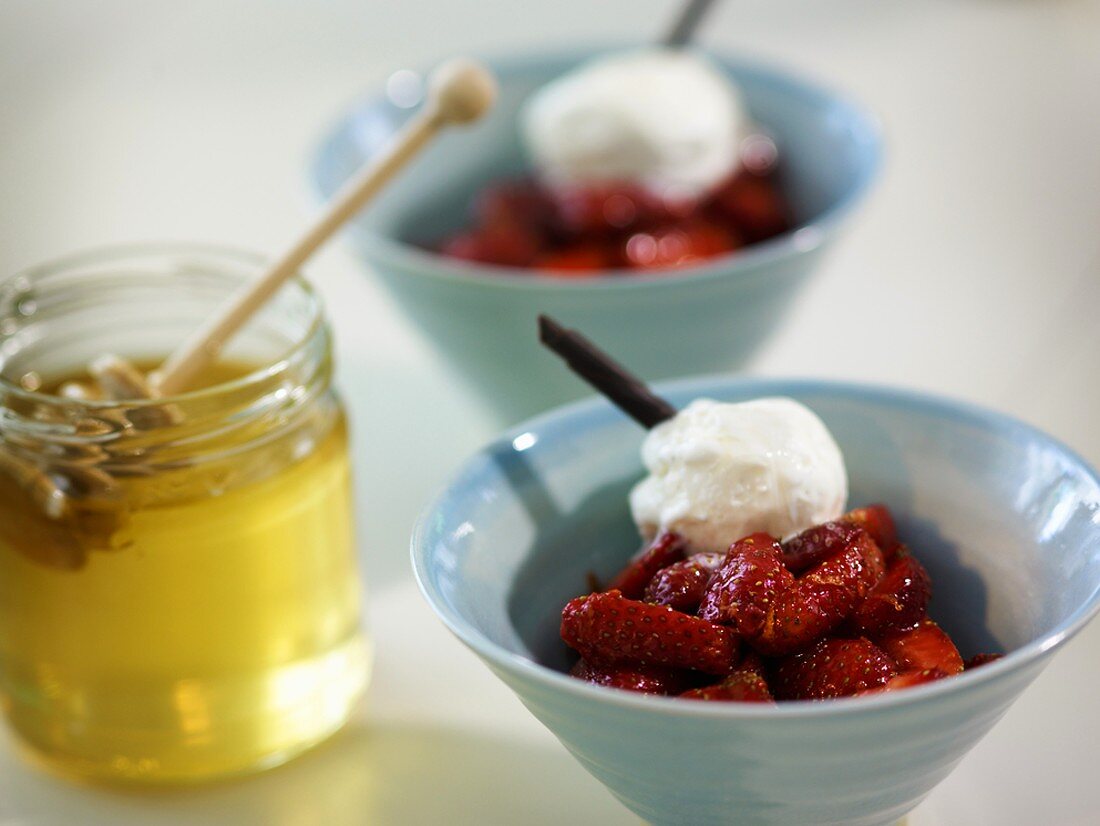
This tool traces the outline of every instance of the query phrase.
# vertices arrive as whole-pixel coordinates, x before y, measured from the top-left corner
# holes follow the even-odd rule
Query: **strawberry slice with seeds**
[[[812,527],[783,543],[783,563],[793,573],[797,574],[814,566],[860,540],[860,533],[867,533],[862,527],[854,523],[845,521],[831,521]],[[881,554],[871,561],[875,568]]]
[[[667,606],[686,613],[694,613],[698,609],[707,586],[713,574],[720,566],[724,559],[724,554],[707,552],[693,555],[687,559],[672,564],[658,571],[650,581],[645,591],[645,601]]]
[[[657,666],[625,665],[594,665],[581,658],[570,672],[571,676],[593,684],[641,693],[659,695],[676,695],[682,693],[690,684],[689,675],[685,672]]]
[[[882,566],[881,553],[865,531],[855,530],[841,532],[849,541],[833,554],[797,579],[783,564],[781,546],[768,534],[755,534],[733,544],[725,560],[708,585],[698,615],[711,621],[732,625],[757,651],[770,656],[780,656],[804,647],[839,625],[866,594]]]
[[[1003,658],[1003,654],[982,653],[973,656],[966,660],[964,664],[964,670],[969,670],[974,669]]]
[[[934,669],[949,675],[957,674],[963,670],[964,663],[955,645],[948,635],[932,620],[925,618],[912,628],[898,631],[894,630],[875,636],[875,642],[894,659],[902,670],[921,670]]]
[[[857,525],[867,531],[883,553],[888,561],[892,559],[899,546],[896,527],[892,514],[886,506],[881,504],[873,504],[850,511],[841,517],[841,521]]]
[[[754,673],[762,678],[767,679],[765,663],[759,654],[751,649],[747,649],[743,654],[742,658],[737,668],[737,671]]]
[[[950,675],[936,669],[925,669],[923,670],[910,670],[904,671],[889,680],[880,687],[874,688],[859,692],[859,696],[888,692],[912,687],[944,678]]]
[[[556,250],[540,253],[531,265],[537,269],[554,272],[563,277],[582,278],[593,277],[601,271],[615,267],[618,262],[613,252],[600,245],[592,243],[577,243]]]
[[[545,193],[534,181],[527,179],[515,179],[487,187],[476,196],[473,203],[473,210],[476,225],[518,225],[540,233],[552,218],[553,207]]]
[[[782,565],[781,548],[774,538],[765,533],[756,533],[735,542],[730,548],[722,564],[712,577],[704,593],[698,613],[700,617],[709,621],[733,625],[741,635],[752,638],[761,633],[768,621],[770,608],[779,594],[789,589],[794,583],[794,576]]]
[[[897,557],[890,565],[882,579],[869,591],[866,597],[857,607],[851,618],[852,627],[858,633],[872,635],[888,630],[910,628],[924,617],[931,594],[931,580],[923,566],[912,556],[906,554]]]
[[[804,647],[840,625],[865,596],[873,582],[874,572],[881,564],[881,555],[875,545],[865,533],[861,532],[850,545],[801,576],[792,587],[777,595],[769,610],[768,621],[760,634],[749,640],[757,650],[769,656],[780,656]]]
[[[764,678],[756,672],[739,669],[720,682],[710,686],[689,690],[679,695],[683,698],[710,701],[741,702],[757,702],[774,703],[774,699]]]
[[[687,545],[685,540],[677,534],[669,532],[660,535],[647,547],[637,554],[628,564],[610,583],[607,590],[617,590],[629,599],[638,599],[642,597],[649,582],[658,571],[684,558]]]
[[[767,239],[788,230],[792,223],[782,196],[771,177],[740,173],[725,183],[715,196],[717,206],[738,228],[750,242]]]
[[[680,221],[673,225],[654,228],[650,231],[636,233],[627,238],[622,249],[622,257],[629,267],[646,269],[685,266],[736,250],[741,244],[740,239],[730,230],[717,223],[700,219],[691,221]]]
[[[662,202],[639,186],[623,182],[607,182],[609,183],[554,187],[548,194],[552,215],[552,225],[557,234],[572,238],[591,239],[630,231],[634,228],[666,217],[668,212]]]
[[[577,598],[568,603],[563,611],[560,633],[563,640],[589,662],[600,665],[624,664],[659,665],[696,670],[711,674],[726,675],[736,667],[739,653],[739,638],[729,629],[667,607],[627,599],[617,590]]]
[[[847,639],[829,637],[821,640],[805,651],[785,657],[777,667],[772,687],[776,697],[783,700],[818,700],[848,696],[882,686],[896,676],[898,671],[894,662],[884,651],[865,638]]]

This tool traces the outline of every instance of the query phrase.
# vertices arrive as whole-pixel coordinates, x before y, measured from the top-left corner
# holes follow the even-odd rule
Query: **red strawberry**
[[[659,536],[648,546],[642,549],[610,583],[607,590],[617,590],[630,599],[637,599],[642,597],[649,582],[659,570],[684,559],[687,542],[676,533],[664,533]]]
[[[643,269],[684,266],[735,250],[741,245],[740,239],[727,228],[717,223],[700,218],[633,234],[627,240],[623,249],[623,256],[629,266]]]
[[[949,676],[943,672],[936,669],[927,669],[923,670],[908,670],[902,672],[879,687],[859,692],[860,696],[880,693],[903,689],[933,681]]]
[[[562,615],[561,638],[591,663],[602,665],[628,663],[690,669],[721,675],[728,674],[736,666],[740,641],[731,630],[667,607],[626,599],[618,590],[576,598],[566,605]]]
[[[764,678],[756,673],[739,669],[720,682],[713,685],[686,691],[679,697],[690,699],[710,701],[758,702],[774,703],[774,699]]]
[[[730,624],[757,650],[769,656],[780,656],[806,646],[841,623],[866,594],[881,568],[881,554],[865,531],[841,531],[850,541],[797,580],[782,564],[782,549],[774,539],[766,534],[756,534],[734,543],[722,565],[708,584],[698,615],[714,622]]]
[[[541,245],[541,240],[535,231],[517,222],[513,223],[503,221],[482,226],[478,232],[478,238],[486,262],[503,266],[522,267],[529,266],[534,260]]]
[[[766,679],[767,676],[764,662],[760,655],[756,652],[748,648],[744,653],[740,662],[737,667],[737,671],[744,672],[750,672]]]
[[[795,581],[793,575],[784,568],[780,560],[781,549],[774,538],[765,533],[756,533],[734,543],[730,548],[723,562],[711,579],[706,589],[698,612],[699,616],[710,621],[734,625],[742,636],[753,637],[760,633],[768,621],[769,609],[779,593],[791,587]]]
[[[519,179],[499,183],[485,188],[476,196],[473,206],[475,221],[478,226],[507,224],[512,225],[518,224],[531,230],[540,232],[552,218],[553,207],[543,189],[530,179]]]
[[[783,199],[771,177],[751,174],[740,174],[731,179],[715,195],[716,206],[735,224],[749,242],[763,240],[787,231],[792,224]]]
[[[964,662],[964,670],[971,670],[1003,658],[1004,654],[994,654],[985,653],[975,655]]]
[[[876,566],[881,563],[877,548],[866,534],[861,532],[853,543],[801,576],[792,587],[777,595],[769,611],[768,623],[759,635],[749,640],[758,651],[769,656],[778,656],[800,649],[837,627],[863,598],[871,586],[872,567],[866,560],[874,557]]]
[[[622,665],[600,666],[591,664],[581,658],[569,673],[574,677],[598,685],[649,694],[664,695],[680,694],[690,685],[689,676],[686,672],[655,666]]]
[[[639,187],[628,183],[608,183],[597,185],[558,187],[548,193],[552,210],[552,222],[556,231],[567,236],[589,238],[623,232],[666,216],[667,211],[661,201]]]
[[[833,521],[824,523],[810,528],[783,543],[783,563],[793,573],[797,574],[821,562],[856,541],[859,533],[863,530],[860,526],[844,521]]]
[[[772,687],[777,698],[794,700],[823,699],[847,696],[883,685],[897,675],[897,668],[889,656],[867,639],[862,637],[857,639],[824,638],[807,650],[784,658],[778,665]]]
[[[553,271],[563,278],[580,278],[591,277],[603,270],[610,269],[617,263],[611,253],[599,245],[593,244],[578,243],[555,250],[542,253],[535,258],[533,265],[537,269]]]
[[[961,656],[951,639],[935,622],[926,618],[912,628],[899,631],[893,630],[876,636],[875,640],[878,645],[897,662],[898,666],[904,670],[915,669],[919,670],[936,669],[948,675],[956,674],[962,671],[964,666]]]
[[[485,255],[479,238],[474,232],[463,232],[448,237],[441,243],[439,251],[442,255],[467,261],[482,261]]]
[[[859,633],[874,634],[891,629],[909,628],[923,618],[931,593],[931,581],[923,566],[913,556],[901,555],[893,561],[880,581],[868,593],[865,599],[857,607],[851,618],[852,628]]]
[[[668,606],[686,613],[694,613],[698,609],[710,578],[724,560],[724,554],[707,552],[693,555],[687,559],[668,566],[658,571],[650,581],[645,592],[645,601]]]
[[[886,506],[881,504],[874,504],[853,510],[841,517],[842,521],[852,523],[865,529],[871,536],[882,551],[888,561],[892,559],[899,546],[897,535],[896,525],[890,512]]]
[[[483,226],[472,232],[458,234],[445,240],[440,249],[441,254],[461,259],[505,266],[521,267],[530,265],[539,251],[540,240],[532,231],[518,224],[513,225],[505,222]]]

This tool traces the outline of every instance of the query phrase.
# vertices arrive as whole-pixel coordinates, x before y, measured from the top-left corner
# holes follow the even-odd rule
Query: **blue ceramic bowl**
[[[882,142],[876,119],[853,102],[803,80],[750,63],[715,58],[740,86],[753,118],[778,142],[783,166],[783,186],[800,223],[796,231],[696,267],[648,275],[609,274],[593,279],[562,279],[521,270],[465,263],[426,252],[412,242],[435,240],[469,221],[469,201],[485,184],[524,172],[526,166],[517,132],[517,109],[540,86],[601,51],[592,49],[493,62],[501,87],[500,99],[492,114],[476,126],[444,136],[387,188],[383,195],[353,224],[350,235],[354,248],[459,374],[464,374],[501,418],[510,422],[582,395],[585,389],[536,345],[535,316],[542,311],[582,330],[610,352],[630,352],[632,368],[651,379],[738,367],[773,328],[878,172]],[[323,140],[311,165],[315,189],[326,200],[410,115],[385,96],[354,106]]]
[[[901,534],[931,572],[936,592],[929,612],[956,639],[963,654],[1007,650],[1006,658],[957,677],[879,697],[781,704],[777,707],[680,701],[591,686],[566,676],[567,653],[557,636],[561,607],[584,589],[586,571],[608,579],[638,545],[625,495],[641,474],[639,428],[603,402],[592,401],[559,409],[516,429],[472,458],[423,514],[412,538],[413,562],[423,593],[450,629],[499,676],[582,764],[632,810],[652,824],[890,824],[914,807],[994,724],[1064,642],[1083,627],[1100,608],[1100,477],[1077,456],[1045,434],[999,414],[915,393],[827,382],[706,378],[665,385],[660,391],[679,406],[698,396],[735,400],[789,394],[817,410],[836,437],[848,462],[853,506],[882,500],[894,510]]]

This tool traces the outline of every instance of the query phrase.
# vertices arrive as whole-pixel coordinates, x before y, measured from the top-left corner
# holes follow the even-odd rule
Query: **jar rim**
[[[154,398],[118,399],[82,399],[79,403],[82,408],[92,411],[116,408],[122,403],[129,408],[161,407],[171,403],[185,404],[199,402],[221,395],[260,386],[286,369],[294,357],[302,353],[327,324],[321,299],[312,284],[299,272],[285,282],[280,290],[291,284],[296,286],[307,300],[310,316],[308,326],[278,358],[241,376],[196,389]],[[227,245],[182,241],[156,241],[95,246],[54,258],[25,268],[7,277],[0,277],[0,291],[23,280],[37,278],[91,264],[107,263],[114,259],[177,253],[206,255],[262,268],[271,262],[267,257],[243,248]],[[31,403],[54,404],[61,402],[71,405],[74,401],[58,394],[29,389],[0,372],[0,388],[14,397]]]

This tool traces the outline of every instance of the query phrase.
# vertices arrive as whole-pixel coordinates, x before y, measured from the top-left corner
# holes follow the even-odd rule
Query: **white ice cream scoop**
[[[539,336],[543,344],[563,358],[571,369],[649,431],[642,450],[642,460],[649,473],[631,492],[630,505],[640,532],[649,540],[662,531],[675,531],[686,538],[694,551],[725,552],[733,542],[759,530],[782,539],[843,515],[848,494],[847,474],[842,453],[825,424],[812,410],[791,398],[779,397],[732,404],[699,398],[679,412],[584,336],[544,315],[539,317]]]
[[[816,524],[838,518],[843,513],[849,491],[842,453],[823,422],[808,408],[790,398],[769,398],[734,404],[699,399],[649,432],[641,453],[649,475],[634,488],[630,497],[631,511],[642,535],[649,538],[663,531],[674,531],[685,537],[695,551],[726,551],[731,543],[759,530],[785,539]]]
[[[550,185],[582,185],[613,181],[640,184],[662,198],[700,197],[731,175],[739,164],[739,144],[749,131],[749,122],[738,89],[710,60],[689,50],[653,47],[611,55],[595,60],[541,88],[523,107],[520,126],[525,145],[540,177]]]

